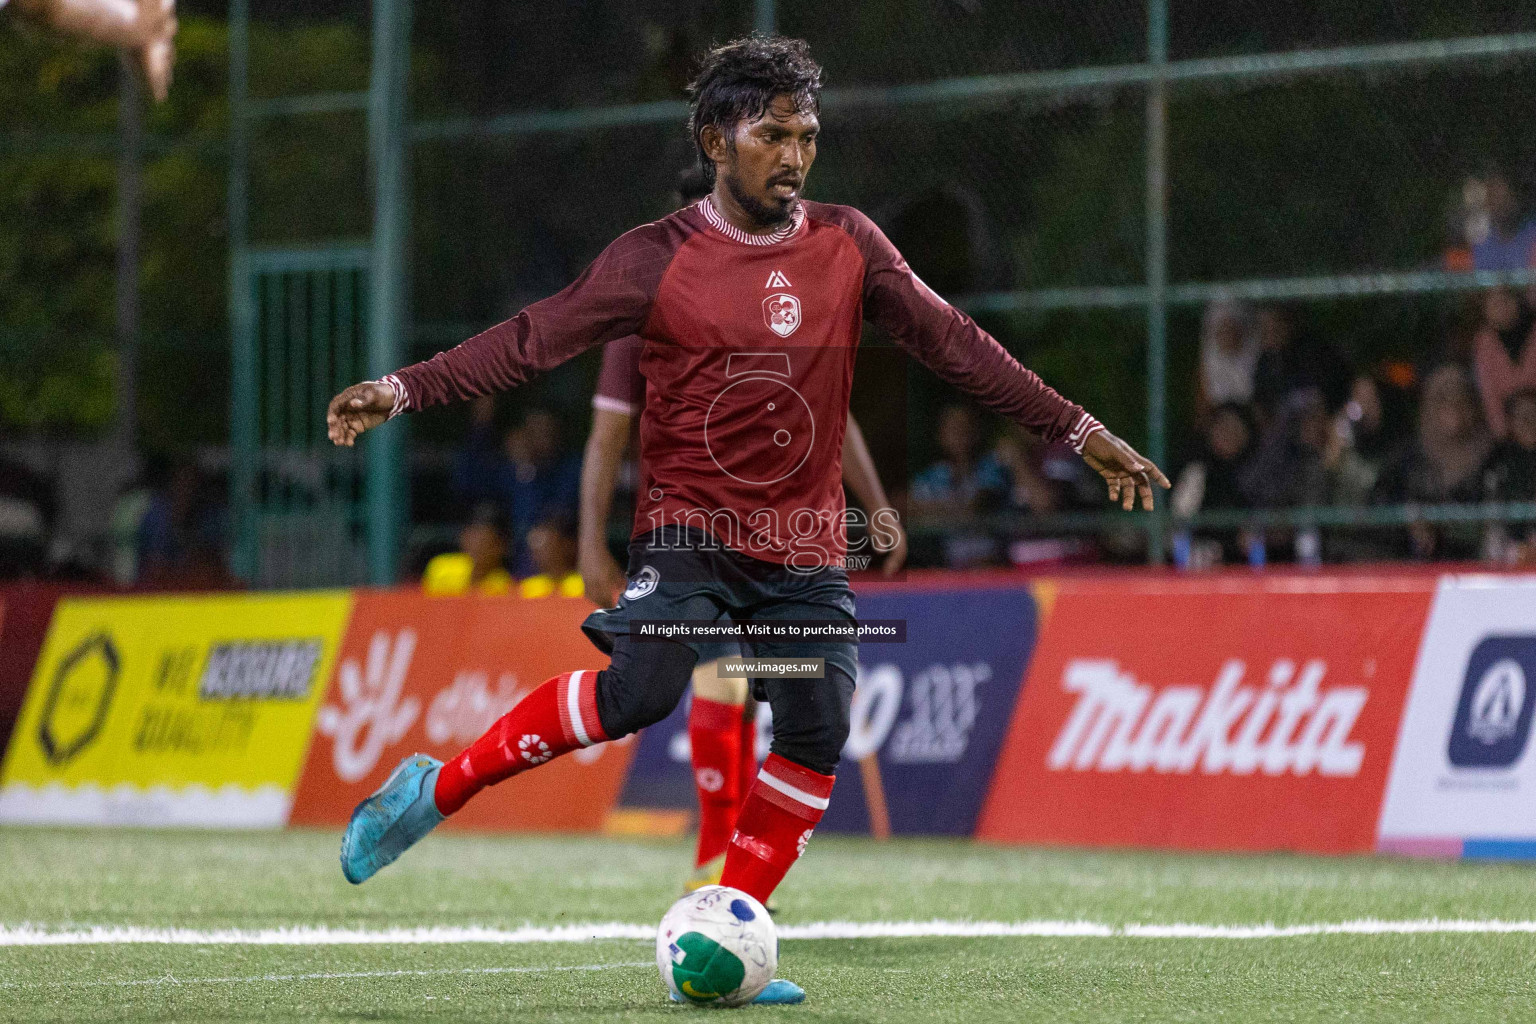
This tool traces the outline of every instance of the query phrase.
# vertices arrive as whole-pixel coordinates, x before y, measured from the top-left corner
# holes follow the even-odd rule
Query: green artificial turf
[[[1037,938],[924,938],[785,941],[779,974],[804,984],[811,996],[802,1007],[707,1011],[668,1005],[654,969],[650,942],[340,946],[108,945],[0,947],[0,1021],[541,1021],[667,1018],[718,1012],[838,1021],[1524,1021],[1536,1018],[1536,934],[1428,934],[1255,939]],[[434,836],[372,882],[352,888],[339,876],[335,834],[90,831],[0,828],[0,925],[66,929],[102,925],[217,929],[317,925],[350,928],[656,921],[672,901],[689,864],[686,844],[577,838]],[[1306,924],[1371,918],[1536,920],[1536,876],[1524,865],[1024,850],[936,840],[891,841],[818,837],[779,894],[780,921],[1081,920],[1105,923]]]

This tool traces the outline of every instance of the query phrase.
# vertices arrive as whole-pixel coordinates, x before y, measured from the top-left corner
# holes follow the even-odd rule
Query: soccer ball
[[[777,935],[772,920],[763,905],[743,891],[713,884],[701,888],[677,901],[662,918],[657,937],[657,964],[663,982],[680,1001],[700,1005],[740,1006],[751,1002],[773,979],[777,966]]]

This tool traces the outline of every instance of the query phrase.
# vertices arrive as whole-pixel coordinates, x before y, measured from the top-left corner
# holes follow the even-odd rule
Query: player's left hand
[[[1123,441],[1103,428],[1090,434],[1084,446],[1083,459],[1107,481],[1110,501],[1119,503],[1124,510],[1132,511],[1139,496],[1142,508],[1148,512],[1154,509],[1154,484],[1164,489],[1170,488],[1170,482],[1161,470]]]

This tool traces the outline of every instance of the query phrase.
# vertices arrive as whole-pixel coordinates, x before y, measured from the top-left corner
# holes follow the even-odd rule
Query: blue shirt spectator
[[[916,475],[912,487],[912,498],[916,503],[952,513],[974,513],[1000,504],[1010,491],[1011,483],[1006,468],[991,451],[979,451],[979,434],[974,416],[968,407],[955,405],[942,409],[938,429],[938,441],[943,457]]]
[[[1496,169],[1486,173],[1482,180],[1488,227],[1483,237],[1472,244],[1473,263],[1476,270],[1495,271],[1511,271],[1529,269],[1532,265],[1533,250],[1536,246],[1536,219],[1521,219],[1518,200],[1506,174]]]
[[[489,501],[501,506],[510,522],[513,542],[511,561],[514,575],[524,577],[537,571],[527,544],[527,533],[538,523],[553,519],[575,519],[579,505],[580,457],[562,451],[559,422],[548,410],[534,409],[497,445],[489,408],[477,407],[468,443],[455,459],[451,484],[457,499],[468,505]]]

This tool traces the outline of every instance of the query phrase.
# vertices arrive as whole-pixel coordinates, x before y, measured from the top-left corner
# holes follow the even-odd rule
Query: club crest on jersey
[[[625,598],[631,601],[640,600],[655,590],[660,580],[659,572],[652,566],[646,564],[635,576],[631,578],[623,594]]]
[[[801,322],[801,305],[799,299],[787,293],[774,293],[763,300],[763,314],[766,325],[775,333],[781,337],[788,337],[797,330]]]

